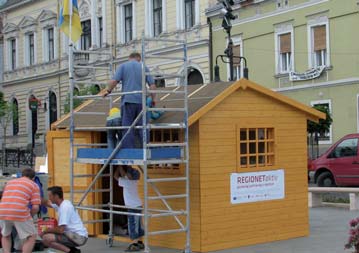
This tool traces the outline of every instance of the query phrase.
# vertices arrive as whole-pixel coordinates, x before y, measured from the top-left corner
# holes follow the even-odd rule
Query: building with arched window
[[[16,98],[13,98],[11,103],[13,108],[12,123],[12,134],[13,136],[18,135],[19,131],[19,111],[18,102]]]
[[[68,105],[69,82],[68,77],[68,51],[69,39],[62,33],[57,25],[57,14],[61,1],[41,0],[28,1],[9,0],[0,6],[0,15],[3,19],[3,40],[4,60],[4,64],[0,64],[4,69],[2,85],[7,101],[12,97],[16,97],[19,109],[18,128],[18,134],[9,136],[9,147],[22,147],[32,145],[33,120],[36,116],[37,128],[35,136],[35,146],[43,145],[45,141],[44,137],[51,124],[63,115]],[[147,37],[170,39],[187,39],[188,59],[191,67],[188,72],[189,82],[194,84],[211,82],[210,72],[209,26],[204,11],[210,5],[215,4],[217,0],[123,0],[110,1],[104,0],[78,0],[79,12],[83,32],[81,37],[74,45],[76,49],[109,52],[113,53],[115,68],[127,60],[129,53],[136,51],[141,51],[141,37],[144,30]],[[150,69],[155,69],[160,73],[166,70],[175,73],[181,73],[180,61],[172,60],[160,60],[155,58],[145,62]],[[177,46],[170,46],[163,42],[148,44],[151,54],[161,56],[175,56],[180,53],[181,48]],[[91,70],[76,70],[76,75],[81,78],[101,81],[108,80],[111,76],[110,72],[95,73]],[[100,91],[103,87],[92,84],[87,85],[75,84],[79,94],[89,89],[93,92]],[[87,54],[78,54],[74,60],[79,64],[86,64],[93,59]],[[165,80],[158,79],[157,86],[174,86],[179,82],[175,80]],[[37,99],[37,107],[36,114],[29,108],[31,94]],[[102,57],[97,61],[106,62]]]

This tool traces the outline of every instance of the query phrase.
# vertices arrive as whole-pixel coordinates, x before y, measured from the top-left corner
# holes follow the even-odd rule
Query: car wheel
[[[320,187],[332,187],[336,186],[335,183],[333,176],[330,172],[326,171],[328,172],[324,172],[319,175],[317,181],[317,185]]]

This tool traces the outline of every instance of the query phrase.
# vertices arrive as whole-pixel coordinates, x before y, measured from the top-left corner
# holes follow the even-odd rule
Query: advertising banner
[[[231,203],[234,204],[246,203],[264,201],[280,199],[284,199],[285,195],[284,178],[284,171],[282,168],[281,170],[267,171],[247,173],[232,173],[230,177],[231,183]]]

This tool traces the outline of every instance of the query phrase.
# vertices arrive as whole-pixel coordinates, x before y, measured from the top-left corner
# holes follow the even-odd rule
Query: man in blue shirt
[[[122,92],[142,91],[142,70],[141,55],[138,53],[131,53],[128,61],[122,64],[118,67],[114,76],[109,82],[108,88],[103,96],[109,95],[116,86],[120,81],[122,84]],[[130,126],[142,110],[142,93],[135,94],[127,94],[122,96],[121,102],[122,126]],[[122,146],[124,148],[135,148],[135,140],[134,131],[131,129],[127,136],[123,141]],[[146,75],[146,82],[149,86],[151,90],[156,88],[154,80],[151,75]],[[142,117],[141,117],[136,125],[142,125]],[[142,142],[142,129],[139,130],[140,136]],[[145,72],[149,72],[149,68],[145,67]],[[155,102],[155,97],[153,93],[152,98]],[[124,130],[123,135],[124,136],[127,130]]]

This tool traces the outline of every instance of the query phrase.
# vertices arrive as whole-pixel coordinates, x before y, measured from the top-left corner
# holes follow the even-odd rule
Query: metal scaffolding
[[[89,69],[93,71],[108,71],[112,75],[113,63],[113,56],[109,53],[110,61],[100,64],[95,61],[91,64],[75,64],[74,59],[77,54],[89,55],[91,61],[91,55],[100,56],[106,55],[107,53],[96,51],[77,51],[70,45],[69,60],[70,95],[70,156],[71,200],[77,209],[103,213],[107,213],[110,218],[87,221],[89,223],[109,223],[109,229],[107,243],[111,248],[113,241],[113,214],[143,216],[145,234],[144,239],[145,248],[144,253],[150,253],[149,236],[174,233],[186,233],[185,253],[191,253],[190,236],[189,161],[188,130],[187,52],[187,45],[186,40],[176,40],[147,38],[142,34],[142,90],[131,92],[114,92],[105,98],[100,95],[94,95],[74,96],[74,84],[86,84],[89,80],[76,79],[75,70]],[[75,119],[77,115],[96,115],[103,114],[103,112],[82,112],[74,109],[74,99],[95,101],[100,99],[108,101],[109,108],[112,108],[113,98],[117,101],[122,95],[140,93],[142,97],[142,111],[130,126],[108,127],[91,127],[76,126]],[[117,209],[129,208],[122,205],[114,205],[113,200],[113,165],[129,165],[138,166],[143,174],[143,204],[142,213],[133,213]],[[96,152],[105,150],[106,144],[97,143],[87,144],[75,143],[74,135],[75,131],[105,131],[109,129],[121,129],[123,132],[121,140],[114,149],[109,151],[106,157],[93,156]],[[179,74],[146,71],[146,61],[150,58],[171,60],[183,62],[183,72]],[[177,177],[170,176],[150,179],[148,168],[157,164],[182,164],[183,174]],[[151,130],[156,129],[173,129],[180,130],[182,140],[177,142],[153,143],[147,141]],[[176,96],[176,101],[181,101],[181,106],[151,108],[146,105],[146,98],[154,93],[169,96]],[[134,129],[142,131],[142,147],[132,154],[131,158],[127,157],[126,149],[122,148],[123,139]],[[181,48],[181,56],[165,56],[151,52],[147,48],[148,43],[156,43],[160,41]],[[156,78],[178,80],[178,87],[171,90],[164,88],[159,88],[150,91],[146,85],[146,75],[152,75]],[[155,231],[150,231],[148,221],[152,218],[158,218],[172,216],[179,228]],[[180,122],[174,122],[158,123],[149,121],[148,114],[154,111],[160,111],[166,113],[176,113],[183,116]],[[157,185],[163,182],[183,182],[185,191],[171,195],[163,195]],[[89,193],[100,193],[109,191],[109,203],[97,203],[86,207],[83,203]],[[98,164],[102,165],[96,174],[75,174],[74,163]],[[75,190],[75,178],[89,178],[92,180],[85,191]],[[172,209],[169,199],[185,199],[185,206],[179,210]],[[97,189],[97,181],[104,177],[109,177],[109,188]],[[150,201],[161,200],[166,209],[158,209],[150,208]],[[80,200],[75,202],[74,193],[82,194]],[[91,154],[88,156],[80,156],[81,152]],[[156,195],[150,195],[150,186]],[[180,216],[185,216],[185,223],[181,221]],[[106,84],[99,81],[90,83]],[[75,148],[77,148],[77,153],[75,156]],[[105,171],[109,166],[109,172]]]

